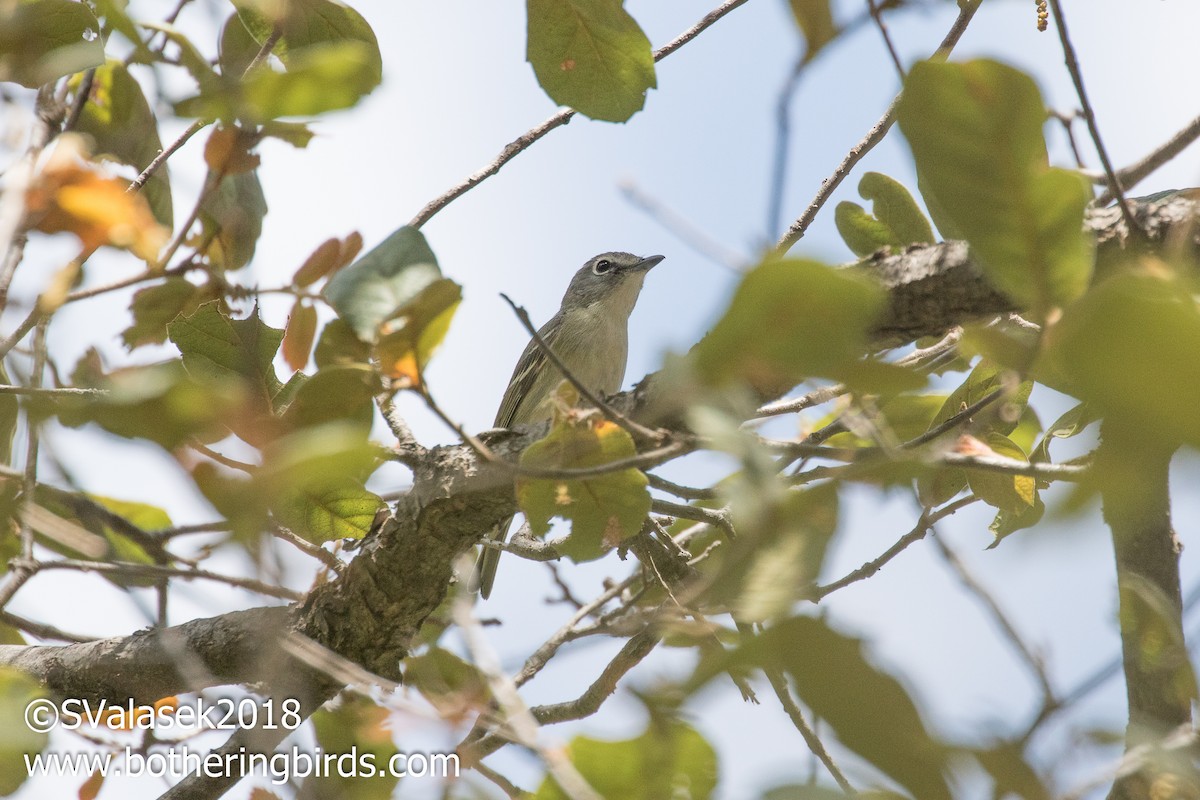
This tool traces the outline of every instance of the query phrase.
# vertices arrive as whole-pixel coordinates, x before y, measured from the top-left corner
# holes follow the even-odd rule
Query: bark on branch
[[[441,604],[452,582],[454,562],[498,520],[515,512],[511,474],[500,466],[485,463],[466,445],[433,448],[414,464],[414,487],[383,525],[366,539],[360,552],[339,578],[312,591],[302,604],[241,611],[120,638],[62,646],[0,647],[0,663],[20,667],[58,695],[116,702],[150,702],[161,697],[231,682],[253,686],[279,679],[282,658],[273,642],[285,629],[297,631],[384,678],[396,679],[408,650],[426,618]],[[888,314],[875,331],[878,344],[896,345],[941,332],[952,326],[1018,308],[985,283],[965,244],[954,242],[910,248],[906,253],[873,258],[867,264],[892,295]],[[1153,203],[1133,202],[1134,213],[1154,244],[1185,242],[1193,254],[1200,250],[1200,236],[1194,223],[1200,203],[1177,198]],[[662,383],[652,374],[633,391],[614,399],[618,408],[645,422],[669,417],[680,401],[662,397]],[[1099,264],[1127,248],[1128,232],[1118,210],[1102,209],[1089,213],[1086,226],[1097,235]],[[541,428],[489,435],[487,445],[499,456],[514,463],[521,450],[541,435]],[[294,682],[304,678],[313,688],[314,699],[328,693],[310,669],[297,664]]]

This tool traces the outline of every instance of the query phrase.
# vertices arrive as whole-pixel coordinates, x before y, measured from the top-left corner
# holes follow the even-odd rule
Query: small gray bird
[[[563,298],[560,309],[539,331],[540,336],[581,383],[602,396],[616,393],[623,381],[628,351],[628,320],[642,288],[646,273],[664,259],[662,255],[641,257],[624,252],[606,252],[589,259],[574,275]],[[550,395],[564,378],[532,338],[515,367],[495,419],[495,427],[507,428],[548,419],[552,414]],[[487,598],[491,593],[501,550],[484,547],[477,562],[475,582],[482,597]],[[509,516],[489,532],[488,539],[503,541],[512,520]]]

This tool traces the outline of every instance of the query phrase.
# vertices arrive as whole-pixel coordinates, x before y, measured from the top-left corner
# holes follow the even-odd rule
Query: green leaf
[[[527,59],[532,66],[539,83],[555,103],[571,107],[592,119],[625,122],[643,108],[647,90],[657,87],[651,43],[636,22],[624,9],[621,0],[527,0],[528,33],[527,40]]]
[[[899,246],[893,231],[856,203],[842,200],[835,208],[835,223],[838,231],[846,245],[856,256],[865,257],[883,248]]]
[[[152,440],[170,451],[195,438],[210,441],[224,435],[223,421],[245,403],[241,383],[200,383],[189,377],[179,360],[153,365],[128,368],[106,373],[97,367],[77,368],[73,377],[76,386],[102,388],[106,393],[100,397],[64,398],[45,408],[45,412],[56,413],[63,424],[74,428],[92,421],[115,435]],[[86,355],[80,364],[96,359]]]
[[[311,491],[284,491],[272,508],[278,519],[301,537],[315,544],[338,539],[360,539],[369,532],[376,514],[384,505],[382,499],[359,484],[347,481],[339,486]]]
[[[6,0],[0,6],[4,21],[0,26],[0,81],[13,81],[30,88],[35,88],[64,76],[103,64],[105,59],[100,24],[89,5],[71,0]]]
[[[129,16],[127,12],[128,0],[95,0],[91,4],[102,23],[106,41],[114,31],[121,33],[133,46],[132,63],[145,64],[152,63],[155,57],[143,42],[137,26]]]
[[[903,442],[913,439],[927,431],[931,426],[931,421],[946,404],[946,396],[930,394],[904,394],[889,398],[878,406],[879,425],[896,441]],[[847,431],[830,437],[826,440],[826,444],[833,447],[872,447],[878,443],[869,437]],[[811,428],[818,431],[844,412],[844,408],[838,408],[827,417],[816,422]]]
[[[268,211],[265,198],[256,170],[224,176],[214,191],[209,194],[202,205],[199,218],[203,227],[203,237],[212,239],[205,252],[216,267],[226,270],[237,270],[247,265],[254,256],[257,242],[262,232],[263,219]]]
[[[989,505],[1014,515],[1026,513],[1035,506],[1037,497],[1036,480],[1030,476],[1016,476],[975,469],[966,469],[967,481],[973,493]],[[1004,435],[993,431],[986,436],[986,444],[995,454],[1027,463],[1028,458],[1022,449]]]
[[[201,380],[238,380],[250,388],[266,408],[271,409],[273,399],[281,387],[272,362],[282,339],[283,332],[262,322],[257,310],[245,319],[234,319],[222,312],[217,301],[203,304],[196,312],[173,321],[168,327],[169,337],[183,355],[183,362],[189,373]]]
[[[331,708],[325,705],[311,716],[317,744],[323,753],[357,754],[358,764],[367,759],[378,768],[372,779],[364,779],[358,770],[324,770],[320,776],[306,777],[302,792],[310,797],[335,798],[342,800],[389,800],[395,790],[398,778],[390,775],[385,767],[398,752],[392,740],[389,710],[362,696],[346,694]]]
[[[358,42],[349,41],[306,48],[289,59],[287,72],[281,73],[265,69],[253,72],[242,84],[246,106],[243,110],[253,120],[271,120],[279,117],[310,116],[351,107],[373,90],[380,83],[378,51]]]
[[[977,749],[971,752],[992,777],[994,784],[993,797],[1018,797],[1024,800],[1051,800],[1052,795],[1041,781],[1036,772],[1025,759],[1023,743],[1005,742],[986,749]]]
[[[32,678],[17,669],[0,666],[0,732],[0,790],[0,796],[8,796],[14,793],[22,786],[29,774],[25,764],[26,756],[41,753],[49,741],[49,734],[35,732],[25,721],[26,709],[34,700],[45,697],[44,692]]]
[[[222,28],[219,47],[219,62],[222,75],[228,78],[240,80],[246,70],[261,49],[261,43],[252,36],[238,13],[234,13],[228,17]]]
[[[369,365],[371,360],[371,347],[356,336],[347,323],[341,319],[333,319],[326,325],[318,339],[314,353],[314,361],[319,370],[333,365]]]
[[[838,528],[839,504],[837,486],[831,483],[803,491],[791,490],[776,498],[753,487],[754,481],[742,479],[728,493],[738,538],[725,544],[730,550],[722,559],[708,596],[721,605],[731,605],[738,621],[762,621],[776,618],[789,611],[799,599],[807,597],[818,579],[828,546]]]
[[[180,63],[188,72],[196,82],[201,92],[212,92],[219,93],[232,90],[234,84],[230,81],[223,81],[214,70],[208,59],[195,45],[182,30],[170,24],[151,21],[143,21],[138,24],[147,29],[161,33],[178,48],[177,57]]]
[[[992,285],[1041,316],[1073,300],[1087,288],[1092,272],[1092,243],[1082,230],[1082,215],[1091,193],[1085,180],[1078,174],[1049,168],[1042,129],[1046,107],[1034,82],[1023,73],[993,61],[979,60],[961,64],[923,62],[912,67],[897,114],[899,123],[913,151],[923,192],[943,234],[967,239]]]
[[[259,125],[259,131],[261,135],[278,139],[300,149],[306,148],[315,135],[311,129],[305,124],[275,120],[269,120]]]
[[[898,242],[904,245],[915,243],[930,243],[935,240],[930,224],[907,189],[902,184],[886,175],[876,172],[867,172],[859,182],[859,195],[873,203],[873,214],[893,232]]]
[[[805,39],[805,50],[803,59],[805,63],[810,61],[830,42],[838,35],[840,29],[833,20],[831,5],[829,0],[789,0],[789,5],[795,20]]]
[[[640,531],[651,504],[647,477],[635,467],[578,479],[546,479],[519,477],[516,486],[517,500],[534,533],[542,537],[550,530],[550,518],[558,516],[571,522],[571,535],[556,548],[575,562],[593,560]],[[588,417],[578,420],[564,414],[551,428],[546,437],[532,444],[522,453],[520,464],[524,467],[554,469],[595,467],[636,455],[636,449],[629,434],[612,422]]]
[[[283,410],[282,419],[287,430],[297,430],[336,421],[347,421],[359,427],[365,440],[369,433],[373,417],[373,398],[382,389],[377,373],[368,364],[334,365],[321,368],[297,386]],[[275,404],[279,406],[282,393],[276,395]]]
[[[174,527],[170,516],[162,508],[145,503],[93,495],[80,496],[65,492],[39,492],[38,500],[44,502],[47,509],[69,521],[76,522],[85,529],[103,538],[108,544],[108,550],[100,555],[83,553],[45,539],[38,539],[45,546],[72,558],[104,562],[116,561],[146,565],[170,563],[170,559],[156,560],[150,550],[162,554],[162,549],[151,542],[145,533]],[[126,587],[149,587],[157,584],[159,580],[151,576],[104,574],[105,579],[117,586]],[[96,505],[112,513],[116,518],[97,512]]]
[[[392,385],[413,386],[420,384],[424,368],[447,333],[451,320],[461,300],[461,287],[453,281],[443,278],[428,285],[416,296],[398,309],[392,319],[384,323],[382,335],[373,350],[383,374],[397,382]]]
[[[929,432],[997,390],[1008,389],[1008,396],[980,411],[955,431],[942,434],[947,438],[968,431],[984,434],[994,432],[1004,437],[1013,432],[1025,410],[1033,387],[1032,381],[1026,380],[1012,386],[1016,376],[987,359],[980,359],[962,384],[950,394],[929,423]],[[967,487],[967,471],[959,468],[938,468],[917,478],[917,494],[923,504],[930,507],[941,505]],[[995,488],[994,498],[1012,499],[1012,495],[1003,488],[997,488],[988,482],[1007,482],[1009,477],[993,474],[976,479],[986,483],[985,492]],[[1028,505],[1013,505],[1011,510],[1015,513],[1023,513],[1028,510]],[[1002,447],[1009,456],[1008,446],[1016,446],[1005,438]],[[1025,451],[1020,451],[1018,458],[1025,459]],[[975,476],[984,475],[976,471]],[[1022,482],[1022,492],[1026,485]]]
[[[363,45],[370,56],[368,60],[372,69],[373,87],[382,81],[382,60],[377,39],[369,24],[361,14],[349,6],[336,0],[295,0],[282,4],[269,0],[234,0],[234,4],[249,36],[260,45],[267,42],[277,21],[282,29],[282,36],[272,51],[291,72],[295,69],[294,60],[306,48],[332,43],[351,42]]]
[[[236,540],[254,546],[268,522],[268,499],[254,482],[239,473],[235,474],[220,468],[211,462],[201,461],[191,471],[191,477],[197,489],[213,506],[230,525]]]
[[[1038,379],[1087,403],[1098,417],[1119,417],[1160,441],[1185,441],[1194,445],[1200,444],[1200,416],[1196,415],[1197,389],[1200,385],[1200,361],[1193,356],[1200,351],[1200,314],[1187,284],[1153,274],[1123,274],[1102,282],[1064,313],[1062,320],[1047,333],[1045,353],[1035,368]]]
[[[996,390],[1006,390],[1006,395],[971,417],[971,429],[975,431],[995,431],[1005,435],[1011,434],[1016,427],[1021,409],[1025,408],[1034,383],[1028,380],[1017,382],[1017,375],[1001,368],[987,359],[981,359],[972,370],[965,381],[947,397],[941,408],[929,424],[929,430],[936,428],[967,408],[979,402]]]
[[[1031,462],[1046,463],[1050,462],[1049,446],[1052,440],[1070,438],[1080,433],[1098,419],[1092,409],[1085,403],[1080,403],[1061,415],[1056,421],[1046,428],[1042,439],[1031,453],[1030,458]]]
[[[394,232],[380,244],[330,279],[323,294],[339,315],[362,341],[372,343],[378,340],[381,325],[396,316],[407,303],[415,298],[428,286],[442,277],[436,258],[420,231],[405,225]]]
[[[1024,507],[1016,511],[998,510],[989,528],[994,537],[993,541],[988,545],[987,549],[995,548],[1003,540],[1016,531],[1032,527],[1040,521],[1045,513],[1045,505],[1039,494],[1035,496],[1033,505]]]
[[[486,678],[478,669],[447,650],[432,646],[427,652],[406,658],[404,662],[404,686],[414,688],[433,705],[445,720],[459,717],[469,710],[482,708],[491,697]]]
[[[831,268],[818,262],[798,260],[771,260],[757,266],[742,279],[729,308],[710,333],[693,349],[692,356],[700,379],[715,386],[741,380],[767,395],[790,388],[805,378],[823,377],[843,381],[864,391],[895,390],[923,385],[924,377],[884,363],[863,360],[871,328],[886,304],[883,291],[874,283],[856,272]]]
[[[96,69],[87,102],[83,105],[75,130],[90,135],[95,143],[94,153],[101,158],[109,158],[142,171],[162,150],[156,119],[138,83],[120,61],[111,60]],[[142,189],[158,222],[169,229],[173,226],[173,210],[167,169],[159,169],[151,176]],[[76,76],[70,83],[73,93],[77,94],[82,85],[82,76]]]
[[[946,754],[942,746],[928,733],[915,705],[899,681],[875,667],[864,655],[862,642],[832,630],[823,620],[800,616],[772,626],[733,651],[714,658],[703,659],[688,686],[693,691],[731,668],[776,668],[789,675],[799,697],[817,717],[834,730],[840,742],[922,800],[951,800],[952,795],[945,779]]]
[[[231,85],[227,81],[218,87],[202,88],[200,94],[176,103],[175,110],[178,115],[228,120],[238,119],[259,124],[280,117],[312,116],[353,106],[378,85],[376,52],[360,42],[347,41],[306,47],[291,58],[287,72],[279,72],[267,66],[254,70],[239,83]]]
[[[641,737],[621,741],[607,741],[581,736],[572,739],[568,747],[570,760],[590,786],[602,797],[626,800],[659,800],[663,798],[685,797],[691,800],[704,800],[713,796],[718,776],[717,753],[700,733],[682,722],[656,717]],[[535,800],[565,800],[569,797],[547,776],[534,796]]]
[[[867,172],[859,182],[859,192],[862,197],[873,202],[873,216],[853,202],[840,202],[835,210],[835,222],[839,232],[849,248],[861,258],[885,247],[898,249],[913,243],[929,243],[934,241],[931,227],[908,191],[903,185],[888,176],[875,172]]]
[[[163,283],[139,290],[134,295],[130,308],[134,322],[122,332],[122,339],[127,349],[131,350],[147,344],[161,344],[167,340],[167,325],[181,315],[194,313],[205,302],[214,300],[212,285],[198,286],[179,276],[169,276]]]
[[[304,428],[281,437],[264,447],[262,465],[255,473],[254,480],[260,492],[272,502],[296,491],[321,497],[332,490],[343,490],[349,482],[364,482],[379,464],[380,449],[366,440],[360,426],[352,422],[334,421],[322,425]]]
[[[191,376],[204,385],[220,387],[239,386],[248,402],[243,414],[233,415],[228,421],[229,428],[250,444],[262,445],[279,431],[274,416],[279,409],[282,386],[274,369],[273,360],[282,339],[283,331],[264,324],[256,311],[242,320],[233,319],[221,312],[218,301],[203,304],[194,314],[180,317],[168,325],[168,335],[182,354],[183,364]]]

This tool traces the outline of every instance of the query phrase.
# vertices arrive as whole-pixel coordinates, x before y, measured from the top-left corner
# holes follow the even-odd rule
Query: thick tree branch
[[[1182,602],[1178,562],[1181,548],[1170,521],[1169,465],[1177,444],[1157,441],[1141,426],[1130,421],[1109,418],[1103,421],[1095,473],[1101,488],[1104,518],[1109,526],[1113,542],[1120,599],[1120,628],[1129,713],[1125,744],[1127,751],[1152,742],[1192,720],[1190,692],[1180,689],[1181,670],[1191,671],[1182,625]],[[1138,771],[1116,780],[1109,800],[1136,800],[1149,795],[1145,787],[1160,776]]]
[[[294,630],[386,679],[395,680],[408,650],[426,618],[441,604],[453,579],[455,561],[499,519],[515,512],[511,470],[485,461],[466,444],[433,448],[413,464],[413,489],[398,501],[394,516],[381,522],[340,577],[313,590],[300,605],[242,611],[131,636],[67,646],[0,647],[0,662],[26,670],[59,695],[96,700],[151,702],[161,697],[221,683],[256,685],[279,678],[281,661],[297,672],[290,685],[299,685],[314,701],[331,692],[320,674],[280,655],[279,636]],[[893,296],[888,314],[875,333],[878,338],[896,344],[970,320],[1013,309],[1013,304],[985,286],[964,245],[950,242],[876,260],[866,267],[879,275]],[[1153,241],[1160,241],[1183,224],[1194,247],[1197,233],[1190,225],[1199,204],[1175,198],[1154,203],[1133,203],[1133,210]],[[684,399],[665,396],[666,383],[651,375],[634,390],[614,398],[614,406],[638,419],[671,417]],[[1088,225],[1096,232],[1101,254],[1122,248],[1126,235],[1119,210],[1100,210],[1089,215]],[[490,450],[505,461],[515,462],[519,453],[544,432],[544,425],[529,429],[483,435]],[[657,552],[653,560],[659,573],[688,571],[668,553],[660,564]],[[687,576],[670,574],[669,583]]]

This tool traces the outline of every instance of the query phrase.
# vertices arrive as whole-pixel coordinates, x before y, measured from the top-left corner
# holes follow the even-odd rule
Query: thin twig
[[[250,474],[254,473],[257,468],[255,465],[240,461],[226,456],[214,450],[196,439],[188,443],[188,446],[197,452],[218,463],[229,468]]]
[[[19,564],[11,564],[4,583],[0,588],[0,609],[3,609],[21,587],[38,572],[42,565],[38,563],[31,563],[22,559]]]
[[[953,571],[963,586],[974,595],[987,610],[989,614],[1013,647],[1023,659],[1039,685],[1045,704],[1054,704],[1056,695],[1048,677],[1043,659],[1029,646],[998,602],[988,590],[973,574],[954,549],[935,531],[932,541],[946,563]]]
[[[1066,22],[1060,0],[1050,0],[1060,41],[1062,46],[1066,63],[1082,107],[1083,115],[1108,182],[1108,191],[1116,200],[1126,224],[1131,234],[1145,236],[1145,232],[1134,216],[1130,207],[1122,186],[1114,171],[1112,164],[1102,140],[1092,107],[1086,92],[1076,52],[1070,40]]]
[[[490,463],[501,464],[507,463],[493,452],[488,446],[475,436],[466,431],[464,427],[449,416],[434,399],[427,385],[423,380],[417,388],[418,393],[432,412],[446,425],[459,435],[461,440],[474,450],[479,457]],[[401,460],[401,453],[397,453],[397,460]],[[516,465],[510,465],[513,469],[517,469]]]
[[[31,414],[25,413],[27,443],[23,478],[22,507],[28,509],[33,507],[37,484],[37,470],[39,435],[39,425]],[[46,326],[44,322],[37,326],[34,341],[34,364],[30,379],[32,388],[40,389],[46,362]],[[23,558],[27,561],[33,561],[34,532],[25,514],[21,514],[20,530]]]
[[[480,761],[475,763],[472,768],[486,779],[498,787],[511,800],[524,800],[532,795],[514,784],[507,778]]]
[[[49,387],[0,385],[0,394],[8,394],[32,396],[70,396],[101,397],[109,394],[108,390],[96,388],[62,387],[58,388]]]
[[[188,580],[201,579],[217,582],[244,589],[264,595],[292,601],[303,600],[303,594],[286,588],[272,585],[253,579],[235,577],[200,569],[181,569],[156,565],[127,562],[99,562],[62,559],[37,563],[38,570],[72,570],[82,572],[131,577],[161,577],[176,578]]]
[[[691,450],[692,445],[678,441],[659,448],[621,459],[590,467],[566,468],[540,468],[523,465],[516,465],[501,461],[500,463],[510,468],[517,474],[528,477],[558,480],[567,480],[584,479],[621,471],[629,468],[646,469],[653,467]]]
[[[1062,112],[1051,109],[1049,115],[1060,123],[1067,138],[1068,144],[1077,168],[1081,171],[1085,169],[1085,164],[1074,133],[1073,123],[1079,116],[1078,111]],[[1101,178],[1101,183],[1105,182],[1105,178]]]
[[[670,481],[656,474],[647,473],[647,477],[652,488],[658,489],[686,499],[712,499],[718,497],[718,492],[711,488],[699,488],[687,486]]]
[[[897,51],[892,41],[886,24],[883,19],[882,12],[875,0],[867,0],[870,15],[880,32],[891,59],[902,84],[906,78],[906,73]]]
[[[538,706],[529,709],[529,714],[541,725],[552,724],[581,719],[595,713],[607,698],[613,694],[621,678],[646,657],[661,640],[661,636],[650,630],[644,630],[629,639],[618,653],[605,667],[598,678],[575,700]],[[500,748],[510,739],[502,733],[489,733],[474,741],[464,743],[460,748],[469,751],[469,761],[475,761]]]
[[[315,544],[299,536],[288,528],[274,521],[271,526],[273,535],[277,538],[290,544],[302,552],[319,561],[332,572],[339,575],[345,570],[345,565],[334,554]]]
[[[791,248],[804,234],[820,210],[859,161],[885,137],[895,120],[895,115],[902,93],[897,95],[883,115],[872,127],[865,137],[851,149],[831,175],[825,179],[813,200],[801,215],[789,228],[776,245],[776,251],[782,253]],[[932,55],[931,59],[945,60],[963,34],[983,0],[966,0],[961,4],[958,16],[936,52]]]
[[[1169,140],[1140,160],[1118,172],[1118,178],[1123,188],[1130,189],[1149,175],[1171,160],[1200,137],[1200,116],[1197,116],[1186,126],[1174,135]],[[1107,190],[1096,199],[1096,204],[1105,205],[1113,199]]]
[[[602,800],[599,794],[591,787],[566,756],[565,749],[542,746],[538,741],[539,723],[520,695],[514,682],[504,673],[497,656],[484,638],[480,624],[471,611],[472,602],[467,592],[460,592],[453,602],[453,616],[475,665],[486,678],[494,696],[505,715],[504,724],[519,743],[541,758],[554,780],[565,795],[572,800]],[[481,755],[466,759],[472,764],[480,759]]]
[[[227,520],[214,522],[175,526],[176,527],[148,532],[150,536],[163,540],[175,538],[180,536],[204,533],[223,532],[230,530],[231,525]]]
[[[833,592],[852,584],[873,576],[884,566],[909,546],[925,537],[934,524],[977,500],[974,495],[969,495],[933,511],[927,509],[922,513],[916,525],[876,559],[869,561],[841,578],[830,583],[816,587],[812,592],[811,598],[814,602],[818,602]]]
[[[499,172],[502,167],[551,131],[568,123],[576,113],[573,109],[563,109],[506,145],[494,160],[424,206],[408,224],[418,229],[453,201],[483,181]],[[705,15],[700,21],[654,53],[654,61],[659,61],[689,42],[714,23],[748,0],[727,0],[717,8]]]
[[[532,340],[555,367],[593,407],[597,408],[608,418],[631,435],[660,443],[670,436],[669,432],[664,430],[652,430],[633,421],[615,409],[577,378],[534,327],[527,311],[522,307],[517,305],[508,295],[501,293],[501,297],[514,311],[522,325],[530,335]]]
[[[161,151],[127,187],[128,192],[140,192],[151,176],[176,152],[193,136],[213,121],[211,120],[197,119],[167,147]],[[277,24],[243,72],[241,77],[243,81],[249,73],[263,62],[269,55],[282,36],[282,27]]]
[[[70,111],[63,126],[63,131],[72,131],[75,127],[89,98],[95,79],[96,68],[94,67],[85,71]]]
[[[661,201],[645,192],[633,180],[624,180],[617,185],[625,199],[637,208],[644,212],[670,233],[698,253],[715,263],[741,274],[748,262],[747,258],[729,249]]]
[[[805,719],[802,711],[792,696],[782,671],[775,667],[765,667],[764,671],[776,695],[787,715],[801,735],[813,756],[823,765],[844,793],[852,796],[857,794],[856,790],[833,760],[815,732]]]
[[[850,391],[843,383],[812,391],[798,398],[787,398],[762,405],[754,414],[754,418],[773,416],[800,411],[823,404]],[[962,337],[962,328],[957,326],[952,329],[937,343],[927,348],[917,349],[896,361],[897,366],[924,369],[940,362],[943,357],[955,350]]]
[[[767,233],[770,238],[776,238],[782,221],[782,206],[792,142],[794,138],[791,132],[792,105],[795,99],[799,85],[808,65],[818,54],[805,42],[779,92],[775,107],[774,153],[770,174],[771,178],[768,199]],[[839,35],[845,37],[870,18],[869,10],[838,29]]]
[[[651,507],[652,511],[680,518],[703,522],[722,530],[732,537],[736,535],[732,524],[728,507],[717,509],[711,509],[700,506],[679,504],[656,498],[652,502]]]
[[[528,657],[521,669],[513,677],[514,684],[519,687],[534,677],[554,655],[562,645],[570,639],[572,633],[583,619],[594,613],[628,589],[639,579],[635,574],[607,589],[588,603],[579,608],[568,621],[553,634]]]
[[[998,455],[967,455],[951,452],[938,455],[937,462],[947,466],[975,469],[1007,475],[1032,477],[1049,482],[1060,480],[1075,482],[1083,480],[1089,469],[1086,464],[1063,463],[1059,464],[1039,463],[1031,463]]]
[[[35,122],[31,132],[29,144],[21,161],[7,170],[5,190],[0,195],[0,255],[3,259],[0,269],[0,310],[6,306],[9,287],[15,271],[23,258],[24,248],[27,241],[25,219],[27,192],[34,180],[35,166],[40,155],[57,131],[62,115],[62,109],[47,85],[38,90],[35,102]]]
[[[193,136],[210,123],[206,120],[197,119],[169,145],[157,154],[145,168],[127,187],[127,191],[133,193],[139,192],[158,169]]]
[[[162,270],[147,270],[130,277],[113,282],[75,291],[68,294],[63,303],[71,303],[90,298],[110,292],[115,291],[148,281],[181,274],[198,267],[190,258],[182,262],[180,266]]]
[[[398,458],[401,462],[411,466],[426,456],[427,450],[417,440],[407,421],[403,419],[395,405],[395,394],[391,392],[381,392],[375,399],[382,416],[396,440],[395,450]]]
[[[1002,387],[992,391],[979,400],[967,407],[962,409],[938,425],[902,444],[900,449],[913,449],[932,441],[969,420],[977,413],[1006,395],[1008,391]]]
[[[41,639],[49,639],[77,643],[94,641],[95,637],[84,636],[64,631],[51,625],[28,619],[10,612],[0,612],[0,620],[13,627],[26,632]]]

